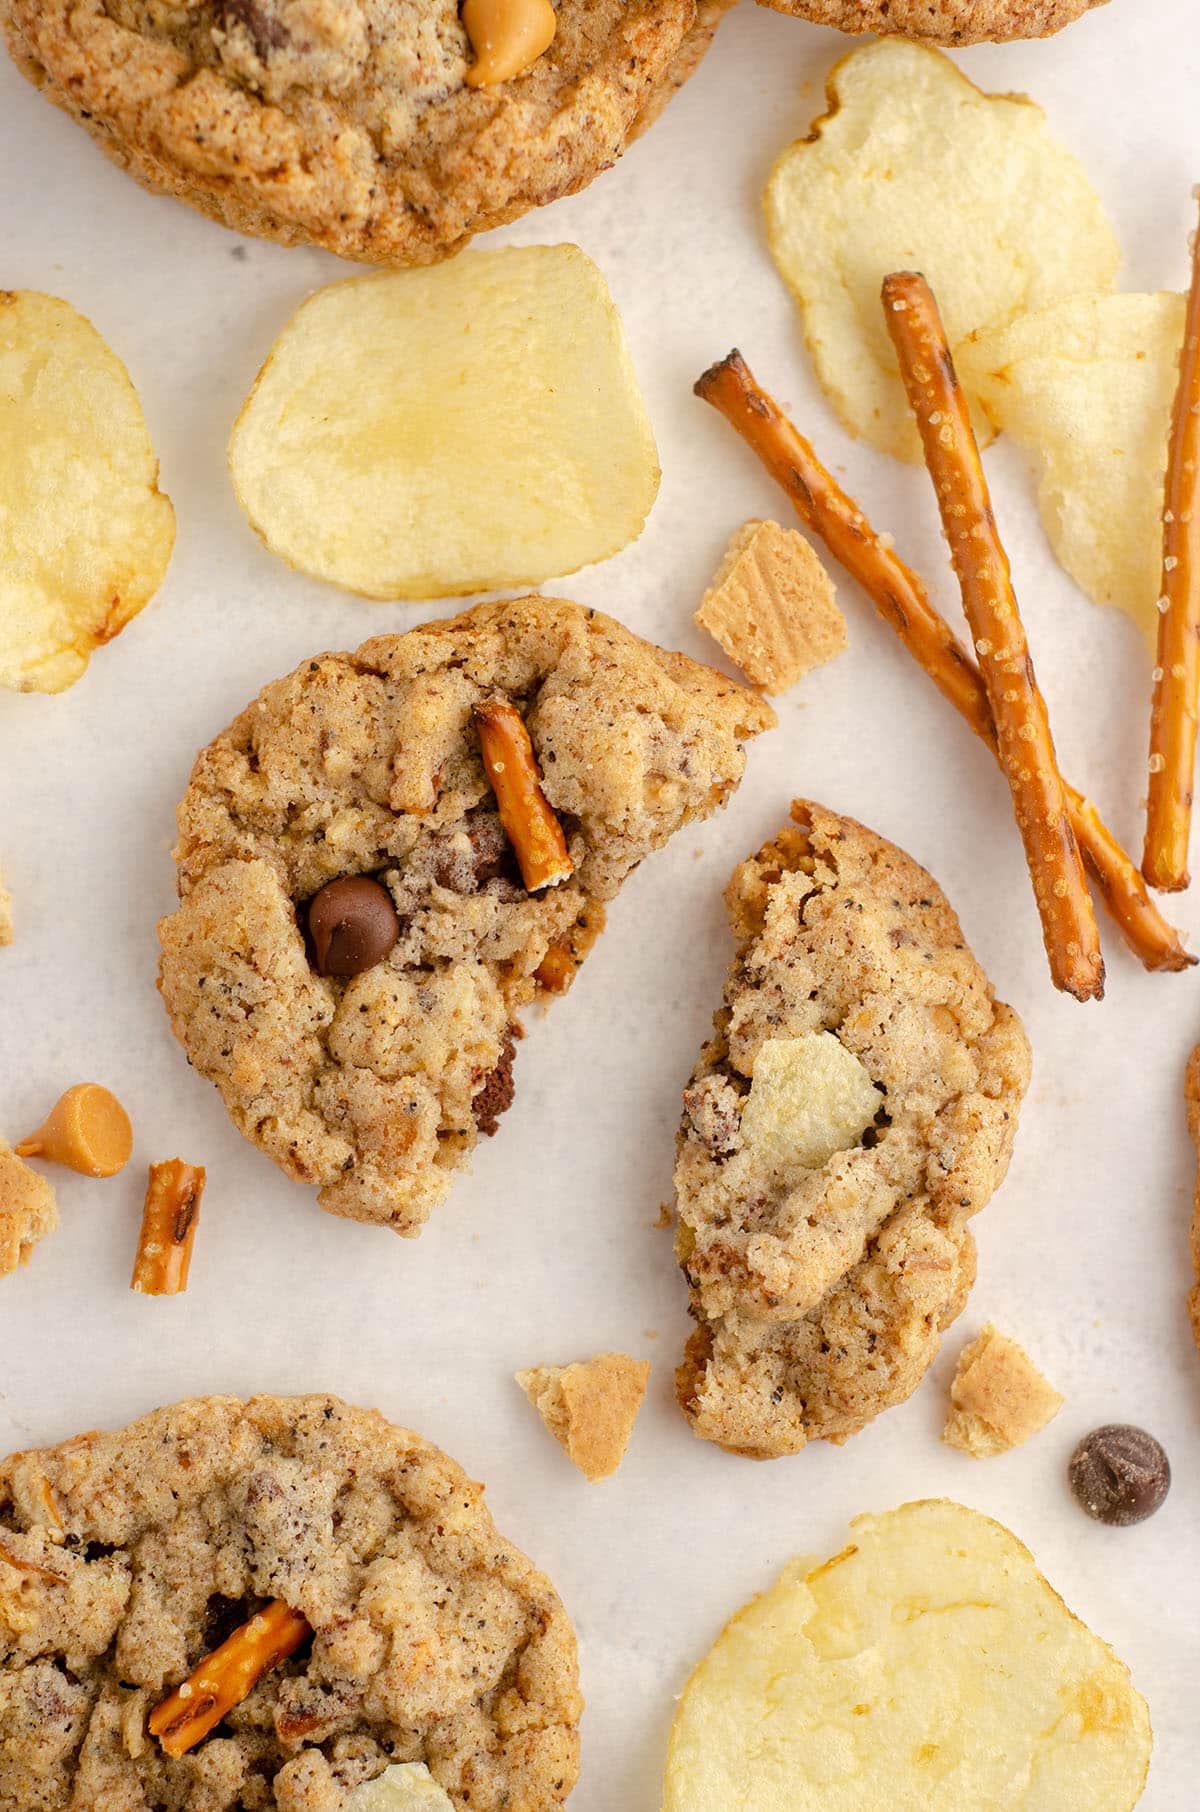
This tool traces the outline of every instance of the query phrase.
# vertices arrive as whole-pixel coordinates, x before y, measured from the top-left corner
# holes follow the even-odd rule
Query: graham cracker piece
[[[2,870],[0,872],[0,946],[7,946],[13,942],[14,932],[11,897],[4,883]]]
[[[650,1370],[649,1362],[637,1361],[625,1354],[611,1352],[564,1366],[542,1366],[515,1373],[516,1381],[572,1461],[592,1483],[612,1475],[620,1465],[644,1397]]]
[[[951,1389],[952,1406],[943,1431],[944,1441],[976,1458],[990,1457],[1020,1445],[1048,1424],[1062,1407],[1064,1399],[1042,1375],[1024,1350],[990,1323],[961,1353]]]
[[[50,1183],[15,1154],[5,1141],[0,1140],[0,1279],[27,1263],[36,1242],[58,1226],[58,1214],[55,1193]]]
[[[847,646],[846,622],[836,604],[833,584],[814,549],[803,536],[770,520],[750,520],[734,533],[720,566],[693,619],[718,642],[728,657],[754,685],[771,695],[785,691],[809,671],[833,658]]]

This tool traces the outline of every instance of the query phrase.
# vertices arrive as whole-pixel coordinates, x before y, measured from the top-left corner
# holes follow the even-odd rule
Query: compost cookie
[[[980,42],[1045,37],[1053,34],[1105,0],[759,0],[762,5],[846,32],[890,34],[952,46]]]
[[[739,947],[710,1040],[686,1089],[676,1162],[677,1248],[697,1325],[677,1377],[678,1400],[697,1435],[760,1459],[798,1451],[815,1437],[840,1442],[913,1392],[937,1351],[942,1333],[963,1308],[974,1274],[974,1245],[966,1223],[984,1206],[1006,1172],[1030,1065],[1027,1041],[1015,1012],[997,1000],[940,888],[915,861],[872,831],[810,802],[795,803],[791,825],[735,871],[725,897]]]
[[[619,156],[631,135],[691,73],[711,38],[719,8],[689,0],[559,0],[552,43],[531,65],[498,84],[470,86],[473,51],[457,0],[197,0],[197,4],[133,6],[122,0],[0,0],[10,47],[20,69],[146,187],[179,197],[234,229],[288,242],[311,242],[350,258],[394,264],[424,264],[458,250],[471,236],[582,187]]]
[[[496,1531],[477,1486],[444,1453],[374,1413],[316,1396],[185,1400],[112,1433],[95,1433],[0,1462],[0,1812],[142,1807],[342,1812],[353,1789],[397,1763],[423,1763],[462,1812],[546,1812],[565,1801],[576,1779],[579,1701],[574,1631],[551,1584]],[[222,1656],[257,1657],[240,1675]]]
[[[322,654],[270,686],[198,759],[179,813],[179,909],[162,923],[161,991],[175,1031],[196,1068],[218,1086],[237,1127],[297,1180],[320,1185],[320,1204],[334,1213],[415,1234],[482,1133],[490,1133],[510,1100],[520,1007],[564,991],[603,923],[604,909],[631,870],[684,823],[716,810],[742,777],[742,741],[774,723],[772,710],[754,694],[683,656],[658,649],[600,614],[560,600],[529,598],[481,605],[456,618],[368,642],[354,654]],[[320,902],[328,883],[363,877],[388,896],[397,922],[357,927],[354,960],[328,968],[336,924]]]

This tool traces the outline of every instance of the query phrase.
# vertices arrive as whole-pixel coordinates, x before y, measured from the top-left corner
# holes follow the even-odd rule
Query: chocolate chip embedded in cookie
[[[969,1223],[1005,1176],[1029,1070],[1028,1042],[1013,1010],[997,1001],[940,888],[910,857],[869,830],[807,801],[795,803],[791,825],[735,871],[725,897],[739,947],[710,1040],[685,1092],[676,1163],[677,1247],[697,1325],[676,1380],[680,1403],[696,1433],[735,1451],[763,1458],[797,1451],[813,1438],[841,1441],[914,1390],[938,1349],[941,1334],[963,1307],[975,1270]]]
[[[871,33],[902,36],[946,45],[1045,37],[1053,34],[1105,0],[758,0],[767,7],[849,33]]]
[[[115,0],[0,0],[0,14],[17,65],[146,187],[174,195],[234,228],[287,242],[312,242],[351,258],[390,264],[425,264],[461,248],[471,236],[584,186],[620,155],[635,125],[692,70],[711,35],[710,8],[693,38],[696,0],[559,0],[551,47],[504,80],[472,87],[474,56],[457,0],[198,0],[186,6],[134,6]]]
[[[741,743],[775,721],[769,705],[711,670],[641,640],[608,618],[565,601],[530,598],[479,606],[454,619],[366,643],[356,654],[321,655],[269,687],[199,758],[179,814],[179,910],[162,923],[161,991],[175,1031],[197,1069],[218,1085],[237,1127],[297,1180],[318,1184],[327,1210],[415,1234],[480,1136],[492,1133],[512,1097],[512,1055],[523,1005],[565,991],[627,874],[686,821],[713,812],[736,786],[745,763]]]
[[[183,1401],[112,1433],[95,1433],[0,1462],[0,1810],[203,1805],[206,1812],[273,1806],[280,1812],[343,1812],[363,1784],[407,1763],[465,1812],[550,1812],[566,1800],[577,1777],[579,1700],[574,1632],[553,1587],[494,1527],[481,1491],[451,1459],[417,1436],[328,1396],[259,1397],[245,1403],[224,1396]]]

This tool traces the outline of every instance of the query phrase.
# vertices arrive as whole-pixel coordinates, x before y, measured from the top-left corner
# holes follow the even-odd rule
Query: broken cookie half
[[[738,947],[713,1032],[685,1091],[676,1165],[677,1250],[696,1325],[677,1376],[678,1401],[697,1435],[761,1459],[798,1451],[814,1438],[842,1441],[915,1390],[967,1296],[976,1263],[968,1223],[1004,1179],[1029,1070],[1029,1048],[1017,1014],[996,998],[940,888],[915,861],[872,831],[810,802],[797,801],[781,834],[736,869],[725,896]]]
[[[217,1085],[238,1128],[296,1180],[316,1184],[327,1211],[415,1235],[479,1139],[510,1104],[521,1008],[567,990],[626,875],[684,824],[717,810],[742,778],[744,741],[775,723],[769,704],[708,668],[642,640],[609,618],[566,601],[533,597],[480,605],[454,618],[367,642],[354,654],[320,654],[270,686],[199,756],[178,815],[179,909],[162,923],[160,988],[173,1027],[194,1066]]]

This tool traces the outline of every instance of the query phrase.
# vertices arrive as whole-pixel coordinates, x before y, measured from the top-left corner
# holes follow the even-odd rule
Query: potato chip
[[[348,1812],[454,1812],[453,1802],[422,1763],[403,1763],[389,1766],[380,1775],[356,1788],[346,1802]]]
[[[174,511],[157,486],[158,468],[138,398],[124,366],[88,321],[65,301],[33,291],[0,291],[0,684],[24,691],[60,692],[81,677],[95,648],[113,638],[145,606],[162,581],[174,542]]]
[[[885,39],[853,52],[835,66],[827,83],[828,112],[815,122],[811,136],[788,147],[774,167],[764,198],[769,240],[778,266],[801,307],[806,338],[821,383],[848,430],[897,457],[919,462],[920,450],[879,303],[881,280],[888,272],[919,268],[934,288],[953,349],[967,333],[1068,295],[1109,289],[1120,265],[1120,248],[1078,160],[1051,139],[1042,110],[1025,98],[985,94],[968,81],[945,55],[898,39]]]
[[[862,1062],[831,1032],[820,1032],[765,1040],[755,1056],[751,1087],[743,1109],[740,1128],[743,1143],[757,1152],[774,1172],[783,1173],[800,1168],[820,1169],[835,1153],[857,1145],[884,1102]]]
[[[534,584],[612,555],[640,532],[658,489],[659,469],[655,444],[615,306],[600,271],[578,247],[566,245],[473,252],[437,267],[354,278],[320,291],[298,310],[277,341],[232,432],[228,459],[238,499],[267,546],[296,568],[371,597],[431,598]]]
[[[664,1789],[663,1812],[1003,1812],[1126,1812],[1142,1794],[1152,1743],[1147,1709],[1118,1656],[1068,1611],[1020,1542],[999,1523],[949,1501],[925,1501],[854,1521],[852,1545],[822,1565],[793,1561],[774,1586],[733,1618],[688,1683],[672,1727]]]
[[[1157,636],[1156,600],[1161,588],[1163,489],[1171,413],[1184,327],[1185,299],[1172,293],[1103,295],[1073,299],[970,337],[957,354],[958,369],[991,420],[1030,453],[1038,473],[1038,503],[1044,527],[1059,562],[1092,599],[1125,608],[1153,642]]]

